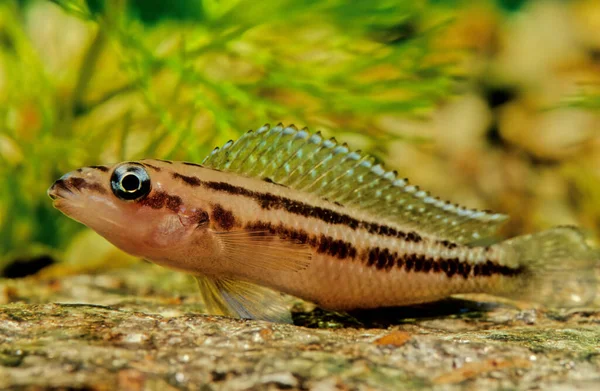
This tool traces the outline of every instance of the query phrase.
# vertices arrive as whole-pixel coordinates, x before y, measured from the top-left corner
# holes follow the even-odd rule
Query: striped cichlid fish
[[[565,226],[484,246],[507,216],[464,208],[435,198],[380,166],[372,157],[351,151],[346,145],[294,127],[265,126],[215,150],[200,164],[149,159],[106,166],[84,167],[63,176],[47,191],[58,210],[93,229],[122,250],[170,268],[195,275],[210,313],[275,321],[290,321],[290,315],[280,291],[312,302],[326,309],[345,310],[407,305],[435,301],[451,295],[477,292],[537,301],[556,306],[583,305],[591,301],[597,289],[593,271],[600,253],[588,247],[579,229]]]

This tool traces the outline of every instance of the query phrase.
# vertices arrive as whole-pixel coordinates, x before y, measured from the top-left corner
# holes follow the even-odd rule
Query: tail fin
[[[513,298],[536,302],[553,307],[565,307],[584,306],[592,304],[598,292],[598,267],[600,267],[600,251],[591,248],[586,244],[584,236],[580,230],[574,227],[564,226],[534,234],[521,236],[508,240],[499,244],[505,254],[507,263],[522,267],[525,271],[524,277],[518,284],[518,288],[509,295]]]

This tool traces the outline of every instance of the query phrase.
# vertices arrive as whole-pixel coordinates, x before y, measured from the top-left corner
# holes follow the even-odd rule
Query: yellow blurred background
[[[512,216],[501,234],[510,236],[565,224],[580,225],[598,240],[600,233],[600,2],[592,0],[556,1],[426,1],[322,2],[176,1],[172,8],[154,8],[139,1],[8,1],[0,3],[0,250],[0,268],[27,275],[54,263],[95,268],[131,261],[88,230],[54,211],[45,191],[55,178],[77,167],[147,157],[200,161],[212,148],[266,123],[293,123],[347,142],[352,148],[370,152],[414,183],[438,196],[466,206],[503,212]]]

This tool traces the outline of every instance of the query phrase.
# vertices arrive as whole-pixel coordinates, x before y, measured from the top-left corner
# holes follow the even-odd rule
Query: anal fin
[[[263,320],[281,323],[291,323],[291,315],[288,307],[285,302],[285,297],[280,293],[264,287],[244,281],[230,278],[214,278],[203,276],[196,276],[197,281],[206,306],[209,313],[219,315],[223,315],[247,319]]]

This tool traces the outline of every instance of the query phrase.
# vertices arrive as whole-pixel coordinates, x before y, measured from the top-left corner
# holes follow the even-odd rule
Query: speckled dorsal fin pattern
[[[248,132],[235,142],[230,141],[221,148],[217,148],[202,162],[205,166],[251,177],[264,178],[297,190],[314,193],[327,200],[363,210],[375,216],[409,226],[438,237],[461,243],[470,243],[493,235],[499,225],[508,218],[504,215],[464,208],[433,197],[416,186],[409,184],[407,180],[398,178],[395,172],[387,171],[372,158],[357,151],[350,151],[346,144],[338,144],[335,139],[324,139],[320,133],[311,134],[305,129],[299,130],[293,126],[286,127],[265,125],[257,130]]]

